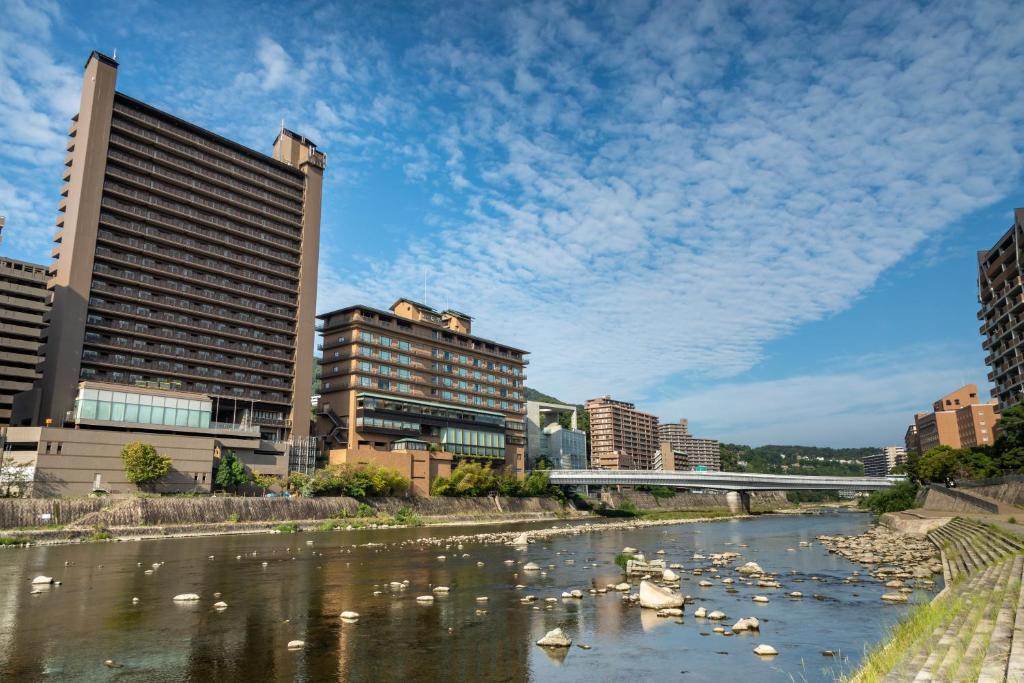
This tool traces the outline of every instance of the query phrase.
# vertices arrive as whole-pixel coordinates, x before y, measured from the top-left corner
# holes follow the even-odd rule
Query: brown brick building
[[[332,463],[375,462],[398,468],[411,477],[417,494],[426,492],[433,477],[446,475],[452,460],[475,459],[521,474],[524,469],[525,368],[527,351],[471,334],[472,318],[455,310],[440,311],[407,299],[400,299],[387,311],[360,305],[320,315],[323,344],[319,431],[326,435]]]
[[[19,424],[60,426],[70,417],[82,379],[212,396],[212,422],[254,425],[267,443],[309,433],[321,195],[325,158],[309,140],[283,129],[268,157],[116,91],[118,63],[94,51],[86,64],[80,110],[70,127],[50,289],[53,294],[42,379],[18,410]]]
[[[1014,214],[1014,223],[990,249],[978,252],[979,274],[978,284],[980,309],[977,318],[982,321],[980,332],[985,338],[981,346],[988,352],[985,361],[990,368],[988,379],[995,385],[992,393],[1003,410],[1020,402],[1024,391],[1024,347],[1021,343],[1021,315],[1024,310],[1024,259],[1021,252],[1024,247],[1024,208],[1016,208]]]
[[[655,452],[659,450],[658,419],[655,415],[638,411],[632,403],[613,400],[608,396],[587,400],[586,406],[590,421],[591,447],[591,466],[596,469],[653,469],[655,461]]]
[[[995,426],[999,419],[996,400],[982,404],[978,398],[976,385],[969,384],[933,402],[933,411],[915,414],[915,424],[908,430],[907,445],[909,453],[913,447],[920,454],[940,445],[956,448],[966,448],[994,444]]]

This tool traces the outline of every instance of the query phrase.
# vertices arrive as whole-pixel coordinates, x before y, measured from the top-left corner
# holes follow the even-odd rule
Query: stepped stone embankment
[[[896,656],[868,657],[864,667],[852,680],[858,682],[940,681],[954,683],[994,683],[1006,681],[1024,682],[1024,604],[1021,593],[1021,578],[1024,571],[1024,543],[994,526],[962,518],[955,518],[928,533],[927,538],[939,549],[947,586],[931,604],[919,608],[923,612],[909,616],[908,627],[897,627],[895,639],[879,652]]]

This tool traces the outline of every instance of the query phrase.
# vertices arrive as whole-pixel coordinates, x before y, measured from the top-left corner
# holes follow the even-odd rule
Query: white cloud
[[[984,368],[963,366],[962,357],[948,348],[927,346],[899,349],[873,358],[833,359],[821,373],[799,375],[764,381],[726,382],[681,397],[650,401],[638,407],[656,412],[668,421],[686,415],[695,434],[731,442],[757,445],[794,443],[835,446],[902,445],[905,431],[916,412],[930,410],[931,402],[966,383],[980,383],[984,376]],[[981,389],[980,398],[987,400],[987,394]]]

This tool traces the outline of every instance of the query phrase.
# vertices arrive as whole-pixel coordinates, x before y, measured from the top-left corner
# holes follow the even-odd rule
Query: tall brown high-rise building
[[[1020,402],[1024,394],[1024,349],[1018,327],[1024,304],[1024,208],[1016,208],[1014,214],[1014,223],[990,249],[978,252],[979,274],[978,284],[980,309],[977,315],[982,322],[980,332],[985,338],[981,346],[989,353],[984,360],[990,368],[988,379],[995,385],[992,394],[998,401],[1001,409],[1006,409]]]
[[[598,469],[652,469],[655,461],[655,452],[659,449],[658,418],[651,414],[638,411],[632,403],[613,400],[608,396],[587,400],[586,407],[590,421],[591,443],[591,467]]]
[[[945,445],[954,448],[967,448],[994,444],[995,427],[1000,417],[995,400],[985,403],[979,401],[977,385],[969,384],[933,402],[933,412],[916,413],[913,428],[908,430],[907,445],[908,451],[914,447],[921,454],[939,445]]]
[[[455,310],[438,311],[422,303],[400,298],[388,311],[360,305],[321,314],[323,340],[322,383],[319,403],[321,432],[326,434],[332,464],[372,462],[396,468],[411,478],[416,492],[426,493],[433,478],[446,475],[453,458],[488,462],[518,474],[524,471],[525,368],[527,351],[471,334],[472,318]]]
[[[11,416],[13,397],[17,394],[31,389],[35,380],[39,377],[38,368],[41,361],[40,348],[50,297],[47,287],[46,266],[0,257],[0,426],[8,424]],[[0,232],[4,225],[4,217],[0,216]]]
[[[115,91],[118,63],[94,51],[86,63],[80,109],[71,125],[50,285],[53,297],[42,378],[27,407],[33,423],[61,425],[73,406],[81,380],[203,394],[211,397],[213,422],[254,425],[266,440],[309,435],[321,197],[325,157],[311,141],[282,128],[269,157]]]

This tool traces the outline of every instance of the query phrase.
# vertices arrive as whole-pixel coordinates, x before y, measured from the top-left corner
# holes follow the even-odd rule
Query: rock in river
[[[743,631],[759,631],[759,620],[755,617],[746,617],[738,620],[732,627],[732,631],[736,632]]]
[[[648,581],[642,581],[640,585],[639,594],[640,605],[645,608],[660,609],[682,607],[683,603],[683,596],[669,589],[658,586]]]
[[[778,654],[778,651],[773,647],[769,645],[764,644],[760,644],[753,649],[755,654],[763,656],[773,656]]]
[[[561,628],[555,628],[537,641],[537,645],[544,647],[570,647],[573,641],[563,632]]]
[[[533,562],[528,562],[521,568],[525,571],[540,571],[540,566]]]
[[[763,570],[760,565],[755,562],[750,561],[737,568],[736,572],[743,574],[764,574]]]
[[[178,602],[191,602],[200,600],[200,596],[195,593],[185,593],[174,596],[173,601]]]
[[[48,576],[41,575],[36,577],[32,580],[32,584],[34,585],[53,584],[53,578]]]

